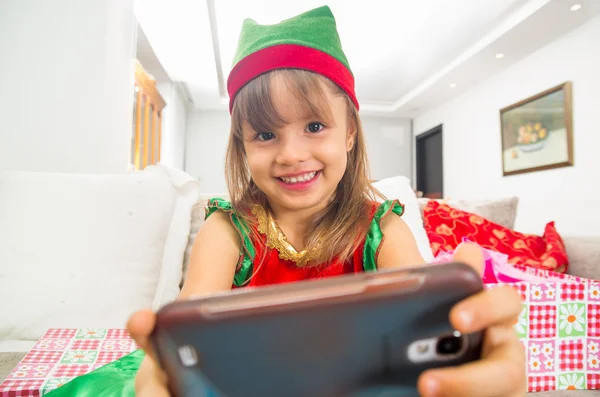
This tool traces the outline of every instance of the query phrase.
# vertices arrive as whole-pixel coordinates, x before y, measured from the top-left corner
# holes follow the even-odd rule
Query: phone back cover
[[[357,300],[352,303],[334,306],[327,304],[311,309],[297,309],[272,315],[256,315],[213,322],[189,315],[182,323],[164,325],[155,335],[158,345],[169,347],[159,352],[163,368],[178,379],[177,384],[171,385],[175,396],[259,397],[366,397],[417,396],[416,383],[418,376],[424,369],[436,366],[458,364],[477,359],[480,353],[481,334],[469,335],[469,347],[463,356],[452,361],[417,364],[408,359],[407,348],[413,341],[453,333],[447,314],[453,305],[478,290],[480,282],[467,273],[461,277],[430,276],[417,292],[389,294],[376,300]],[[199,365],[189,367],[183,366],[177,349],[184,345],[193,345],[198,354]]]

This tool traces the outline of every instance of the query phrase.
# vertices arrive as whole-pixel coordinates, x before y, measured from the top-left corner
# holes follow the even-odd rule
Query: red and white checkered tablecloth
[[[18,397],[41,396],[79,376],[83,375],[120,358],[138,348],[125,329],[50,329],[45,334],[25,356],[0,385],[0,397]]]
[[[526,351],[527,373],[530,392],[577,389],[600,390],[600,282],[544,270],[516,265],[517,269],[549,279],[549,282],[536,284],[523,282],[511,284],[520,294],[523,300],[522,310],[515,328]],[[492,288],[497,285],[489,284],[486,288]]]

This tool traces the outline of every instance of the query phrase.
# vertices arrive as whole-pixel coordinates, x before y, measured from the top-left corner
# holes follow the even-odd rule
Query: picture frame
[[[503,176],[527,173],[570,166],[574,166],[572,112],[572,82],[568,81],[515,103],[500,110],[501,142],[501,149]]]

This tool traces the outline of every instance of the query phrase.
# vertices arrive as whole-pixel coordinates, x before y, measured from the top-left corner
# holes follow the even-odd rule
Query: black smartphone
[[[152,339],[160,364],[167,374],[173,396],[250,397],[334,397],[417,396],[416,385],[419,374],[429,368],[463,364],[480,358],[483,333],[461,335],[450,326],[449,315],[451,308],[460,301],[483,290],[481,278],[472,268],[459,262],[395,270],[384,270],[257,288],[240,289],[195,299],[174,302],[159,310]]]

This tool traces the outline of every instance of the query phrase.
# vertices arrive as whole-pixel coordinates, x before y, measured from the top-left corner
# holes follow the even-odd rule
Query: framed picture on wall
[[[566,82],[500,110],[503,175],[505,176],[550,169],[574,165],[573,150],[572,104],[572,82]]]

